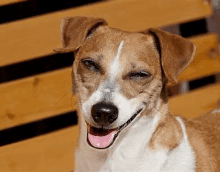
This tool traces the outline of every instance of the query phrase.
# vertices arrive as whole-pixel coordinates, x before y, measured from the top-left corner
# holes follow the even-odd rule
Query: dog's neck
[[[142,115],[138,117],[126,128],[121,132],[115,142],[110,148],[102,150],[95,149],[89,146],[86,140],[86,132],[82,129],[87,127],[86,126],[85,122],[80,118],[81,127],[79,141],[79,146],[77,151],[81,151],[79,155],[76,151],[76,161],[83,161],[85,166],[89,169],[99,170],[104,168],[108,168],[108,164],[113,164],[113,161],[121,161],[120,159],[128,161],[140,160],[144,156],[142,155],[147,155],[147,151],[161,151],[165,154],[179,145],[182,139],[183,135],[182,130],[180,124],[176,119],[176,118],[169,114],[168,105],[162,99],[158,99],[155,107],[146,113],[142,113]],[[96,164],[96,167],[92,166],[92,164]],[[89,164],[85,164],[86,161]],[[105,166],[103,167],[103,163]]]

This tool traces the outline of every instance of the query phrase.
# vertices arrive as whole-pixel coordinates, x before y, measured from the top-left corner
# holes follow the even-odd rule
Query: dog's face
[[[64,48],[58,51],[73,51],[78,50],[75,54],[75,60],[73,68],[73,80],[75,88],[80,104],[81,114],[87,125],[87,138],[88,144],[95,148],[108,148],[113,144],[116,138],[125,127],[129,127],[129,124],[138,116],[145,112],[150,110],[155,106],[155,102],[160,98],[161,91],[164,79],[162,73],[164,72],[166,77],[171,81],[176,81],[179,74],[191,60],[195,49],[192,44],[179,41],[179,37],[175,38],[177,46],[185,46],[183,49],[190,48],[190,52],[186,55],[178,49],[162,58],[169,60],[164,61],[161,58],[161,47],[165,46],[173,51],[173,47],[166,46],[166,43],[171,45],[173,41],[166,40],[164,44],[162,39],[166,39],[167,33],[161,31],[156,32],[150,31],[145,34],[141,33],[126,32],[108,27],[104,21],[99,19],[85,18],[73,18],[64,20],[63,29],[63,36]],[[77,36],[73,34],[74,30],[69,30],[74,27],[80,27],[81,31]],[[180,60],[172,59],[174,55],[183,56]],[[160,47],[156,45],[158,40],[155,40],[156,35],[161,45]],[[166,49],[162,54],[171,51]],[[172,63],[175,63],[176,67],[171,67]],[[79,41],[72,41],[73,37],[77,40]],[[77,38],[81,35],[81,38]]]
[[[80,89],[78,93],[81,104],[82,114],[88,125],[88,140],[91,145],[98,148],[105,148],[111,145],[118,134],[118,133],[146,108],[152,108],[155,100],[159,97],[162,86],[161,73],[159,59],[159,55],[153,42],[154,41],[152,36],[138,33],[128,33],[109,28],[106,26],[97,29],[93,36],[86,41],[81,47],[76,55],[77,61],[73,68],[77,69],[74,74],[75,74],[77,84]],[[100,140],[99,135],[103,137]]]

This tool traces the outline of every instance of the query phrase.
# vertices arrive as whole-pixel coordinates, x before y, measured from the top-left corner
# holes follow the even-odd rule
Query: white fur
[[[135,119],[130,125],[121,132],[114,144],[109,149],[103,150],[97,150],[91,147],[86,143],[81,140],[80,144],[81,144],[83,148],[77,151],[76,154],[77,164],[82,168],[75,170],[78,172],[96,171],[99,172],[123,172],[127,171],[152,172],[195,172],[195,156],[193,151],[189,143],[184,124],[181,119],[177,118],[181,126],[183,133],[183,139],[180,145],[173,150],[164,149],[158,150],[153,150],[148,147],[148,144],[157,126],[160,119],[160,114],[156,114],[153,119],[147,116]]]
[[[188,139],[185,126],[181,118],[180,117],[176,117],[181,126],[183,134],[183,139],[178,147],[173,150],[170,154],[169,158],[166,163],[162,169],[162,171],[177,172],[195,172],[195,155],[193,150],[188,140]]]
[[[112,63],[110,66],[109,75],[111,83],[112,82],[115,82],[113,81],[117,78],[119,71],[120,73],[120,62],[119,60],[121,52],[124,42],[125,41],[121,41],[121,42],[118,48],[117,54]]]
[[[220,109],[216,109],[211,112],[212,113],[220,113]]]
[[[144,104],[142,103],[140,98],[138,97],[133,98],[128,100],[128,99],[123,96],[120,92],[121,91],[116,90],[112,95],[112,102],[116,105],[117,105],[119,111],[118,118],[115,123],[115,126],[120,126],[122,125],[130,119],[139,109],[143,109],[144,108]]]

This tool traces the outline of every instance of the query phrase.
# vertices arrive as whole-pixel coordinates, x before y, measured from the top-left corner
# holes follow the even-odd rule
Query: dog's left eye
[[[133,72],[129,73],[129,78],[133,80],[140,80],[148,78],[152,75],[151,74],[147,72],[143,71],[139,72]]]
[[[85,67],[93,71],[99,71],[99,65],[97,64],[93,61],[89,59],[82,59],[81,62]]]

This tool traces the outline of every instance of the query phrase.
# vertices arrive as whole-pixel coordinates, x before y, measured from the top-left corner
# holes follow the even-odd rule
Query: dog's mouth
[[[121,131],[131,123],[137,116],[137,115],[141,113],[143,109],[141,109],[137,111],[127,122],[120,126],[116,128],[112,129],[98,128],[94,127],[87,123],[87,141],[89,145],[97,149],[104,149],[108,148],[113,144],[120,132]]]

